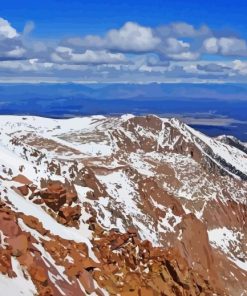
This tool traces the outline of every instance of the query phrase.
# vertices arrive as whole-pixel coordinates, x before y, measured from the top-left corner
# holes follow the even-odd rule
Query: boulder
[[[16,237],[7,239],[8,244],[11,246],[12,250],[12,255],[17,256],[17,257],[21,255],[26,253],[28,248],[28,242],[27,235],[23,234],[21,234]]]
[[[79,279],[79,280],[85,289],[87,293],[91,294],[92,293],[95,291],[95,287],[92,275],[89,272],[84,269],[80,274]]]

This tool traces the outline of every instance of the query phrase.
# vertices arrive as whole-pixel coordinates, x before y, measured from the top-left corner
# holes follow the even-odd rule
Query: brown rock
[[[20,230],[16,222],[16,218],[9,212],[0,211],[0,229],[4,234],[5,235],[9,237],[14,237],[20,233]]]
[[[0,249],[0,272],[4,274],[12,275],[11,277],[15,276],[14,275],[11,271],[12,271],[11,256],[9,251],[7,250]]]
[[[39,205],[44,204],[44,200],[42,198],[38,198],[38,199],[33,200],[33,204],[34,203]]]
[[[103,196],[107,196],[106,190],[105,189],[103,185],[99,182],[94,173],[92,169],[88,167],[84,167],[79,173],[77,178],[77,182],[78,182],[83,186],[91,188],[94,191],[89,191],[87,195],[88,198],[91,199],[96,200],[100,197]]]
[[[18,262],[19,260],[20,264],[28,268],[32,265],[34,261],[32,255],[29,253],[25,253],[18,257]]]
[[[84,269],[88,269],[95,268],[100,266],[100,264],[95,262],[90,258],[86,257],[86,258],[81,259],[80,264]]]
[[[45,235],[48,231],[44,229],[42,223],[36,218],[32,216],[22,215],[21,217],[26,225],[31,228],[37,230],[40,234]]]
[[[29,192],[29,189],[27,185],[22,185],[24,186],[17,187],[17,188],[23,196],[27,196]]]
[[[65,224],[70,224],[74,221],[78,221],[81,215],[81,207],[79,206],[71,207],[67,206],[69,207],[63,207],[59,209],[58,215],[64,219],[65,219],[64,225]]]
[[[153,290],[151,288],[145,287],[141,287],[138,291],[138,296],[153,296],[155,295]]]
[[[12,178],[12,180],[23,184],[28,185],[32,184],[32,181],[28,179],[28,178],[23,175],[20,174]]]
[[[125,240],[121,237],[117,237],[117,239],[116,239],[111,242],[111,246],[112,250],[114,250],[122,246],[125,242]]]
[[[12,254],[15,256],[19,256],[26,253],[28,246],[28,240],[26,235],[24,234],[20,234],[19,236],[12,238],[7,239],[8,244],[12,247]]]
[[[95,288],[92,276],[88,271],[84,270],[80,273],[79,279],[81,283],[85,289],[88,294],[89,292],[89,294],[94,292],[95,290]]]
[[[45,285],[46,283],[47,285],[48,278],[47,274],[44,269],[44,268],[40,266],[36,266],[32,265],[29,270],[30,274],[32,278],[32,279]]]
[[[137,235],[137,229],[136,228],[132,226],[133,227],[129,227],[127,230],[128,233],[133,235]]]

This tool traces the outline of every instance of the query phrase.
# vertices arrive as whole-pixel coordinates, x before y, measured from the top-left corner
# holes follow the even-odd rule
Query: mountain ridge
[[[147,116],[124,115],[120,117],[95,116],[60,120],[28,116],[0,116],[0,174],[1,196],[0,219],[1,239],[1,256],[5,256],[5,269],[1,271],[0,283],[11,286],[12,277],[24,285],[28,285],[31,295],[74,295],[155,295],[245,295],[247,288],[245,281],[247,266],[246,250],[247,232],[246,218],[247,214],[246,196],[247,156],[243,144],[238,140],[225,137],[210,138],[174,118],[169,119],[151,115]],[[36,270],[34,256],[37,252],[41,268]]]

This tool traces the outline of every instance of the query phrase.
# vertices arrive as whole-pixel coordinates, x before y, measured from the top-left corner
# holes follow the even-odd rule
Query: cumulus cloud
[[[1,40],[6,39],[12,39],[18,37],[19,35],[16,30],[12,27],[8,21],[2,18],[0,18],[0,38]]]
[[[212,38],[208,38],[204,40],[203,45],[206,52],[210,54],[216,54],[218,51],[219,50],[218,39],[214,37],[210,37]]]
[[[247,44],[245,40],[236,38],[234,37],[223,37],[219,38],[211,37],[204,40],[203,45],[206,52],[210,54],[219,54],[232,56],[237,55],[243,56],[247,55]]]
[[[118,30],[110,30],[106,36],[106,40],[112,48],[124,51],[143,52],[151,51],[155,49],[159,45],[161,41],[158,37],[154,36],[152,29],[148,27],[144,27],[132,22],[127,22],[123,27]]]
[[[83,38],[71,38],[65,41],[64,40],[65,45],[94,49],[107,49],[115,51],[126,52],[148,52],[154,50],[161,41],[159,38],[154,35],[151,28],[142,26],[136,23],[128,22],[119,29],[113,29],[107,32],[107,34],[102,38],[98,36],[90,35]]]
[[[160,35],[160,31],[149,27],[145,27],[133,22],[128,22],[119,29],[113,29],[107,32],[104,37],[93,35],[88,35],[81,38],[77,37],[64,40],[60,45],[77,49],[106,50],[113,52],[117,52],[137,54],[155,53],[165,59],[173,59],[178,60],[183,59],[188,60],[197,58],[199,54],[190,52],[190,43],[168,34],[169,36]],[[198,33],[188,25],[183,23],[174,25],[171,31],[177,32],[172,35],[181,35],[184,31],[186,36],[188,35],[193,36]]]
[[[196,27],[188,23],[178,22],[158,27],[149,27],[129,21],[119,28],[112,28],[103,35],[95,35],[77,36],[63,40],[39,40],[34,38],[34,34],[30,35],[35,26],[33,22],[27,22],[20,34],[7,20],[0,18],[0,73],[2,77],[11,77],[16,76],[28,79],[31,77],[39,79],[54,79],[68,81],[75,81],[81,79],[104,82],[116,82],[120,81],[131,82],[149,82],[153,81],[160,82],[181,82],[186,81],[195,82],[224,81],[233,82],[246,81],[247,71],[247,62],[240,60],[247,55],[247,45],[245,40],[237,37],[232,33],[227,35],[223,32],[215,32],[206,26]],[[216,56],[220,57],[218,63]],[[207,59],[204,58],[207,53]]]
[[[166,46],[167,53],[168,52],[175,53],[179,53],[190,48],[190,44],[186,42],[179,40],[178,40],[174,38],[168,38],[166,41],[167,48]]]
[[[234,60],[233,63],[233,69],[239,73],[245,75],[247,75],[247,62],[244,62],[240,60]]]
[[[206,26],[205,25],[198,28],[198,29],[193,26],[193,25],[183,22],[176,22],[167,25],[163,25],[155,29],[155,30],[159,36],[168,37],[172,36],[175,37],[179,37],[192,38],[197,37],[210,35],[211,34],[211,30]]]
[[[10,50],[7,52],[5,54],[6,57],[15,58],[13,59],[21,58],[24,54],[27,51],[23,48],[18,46],[17,45],[14,49]]]
[[[1,61],[6,60],[17,59],[21,59],[23,58],[26,51],[23,45],[19,34],[14,27],[12,27],[10,23],[6,20],[2,18],[0,18],[0,59]]]

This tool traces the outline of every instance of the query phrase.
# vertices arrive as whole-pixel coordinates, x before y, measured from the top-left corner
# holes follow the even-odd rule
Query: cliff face
[[[0,286],[10,295],[193,295],[247,295],[247,201],[247,155],[242,142],[228,137],[210,138],[196,131],[175,119],[165,119],[154,116],[138,117],[127,115],[120,117],[108,117],[98,116],[65,120],[57,120],[33,117],[0,116]]]

